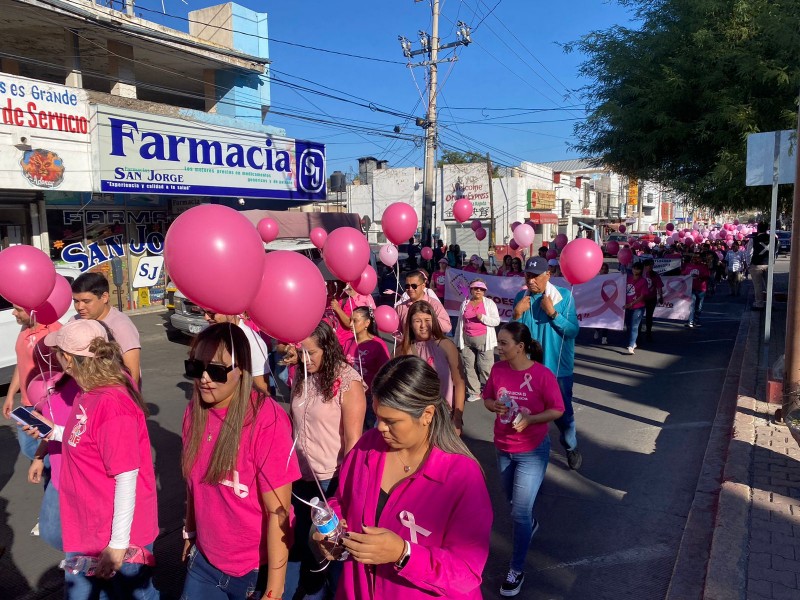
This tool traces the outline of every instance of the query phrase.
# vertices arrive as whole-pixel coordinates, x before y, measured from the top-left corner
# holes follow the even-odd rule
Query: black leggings
[[[651,333],[652,328],[653,324],[653,318],[655,309],[657,305],[657,298],[651,299],[645,299],[645,328],[647,333]]]

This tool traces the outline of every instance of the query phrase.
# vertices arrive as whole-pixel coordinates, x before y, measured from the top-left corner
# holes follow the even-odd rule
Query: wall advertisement
[[[473,205],[472,219],[488,219],[490,215],[490,194],[489,187],[490,183],[486,165],[482,163],[468,164],[444,165],[441,170],[441,176],[444,217],[444,221],[455,221],[453,214],[453,205],[458,199],[465,198],[469,199]]]
[[[104,106],[97,106],[96,162],[99,166],[98,191],[128,194],[150,194],[241,197],[295,200],[326,200],[325,146],[320,144],[287,138],[273,137],[259,132],[229,128]]]

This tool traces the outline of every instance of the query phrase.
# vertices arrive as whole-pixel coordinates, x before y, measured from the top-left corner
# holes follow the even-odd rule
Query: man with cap
[[[564,415],[555,421],[560,433],[560,440],[566,451],[569,468],[575,470],[580,468],[583,459],[577,448],[577,439],[572,402],[575,339],[580,329],[573,297],[570,290],[551,284],[547,259],[537,256],[529,258],[525,266],[526,289],[516,295],[513,318],[527,326],[533,336],[543,347],[543,362],[556,376],[563,398],[565,408]]]

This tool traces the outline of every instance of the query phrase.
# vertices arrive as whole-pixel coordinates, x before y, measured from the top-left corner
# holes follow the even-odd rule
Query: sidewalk
[[[772,333],[766,365],[762,353],[764,312],[749,312],[740,325],[741,363],[734,352],[728,377],[739,382],[732,432],[727,448],[713,527],[713,531],[702,595],[707,600],[751,599],[800,599],[800,450],[785,426],[773,424],[773,416],[778,406],[765,402],[768,369],[783,353],[785,345],[786,304],[776,303],[772,316]],[[775,292],[788,290],[788,274],[776,274]]]

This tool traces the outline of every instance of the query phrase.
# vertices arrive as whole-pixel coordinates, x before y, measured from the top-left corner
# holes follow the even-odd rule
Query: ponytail
[[[529,329],[526,325],[518,321],[512,321],[502,326],[500,331],[506,331],[512,338],[515,344],[523,344],[526,353],[534,362],[543,363],[543,349],[541,345],[537,340],[533,339]]]
[[[374,337],[379,335],[373,309],[368,306],[360,306],[353,310],[353,314],[354,316],[357,312],[362,318],[370,320],[367,328],[367,332]]]

